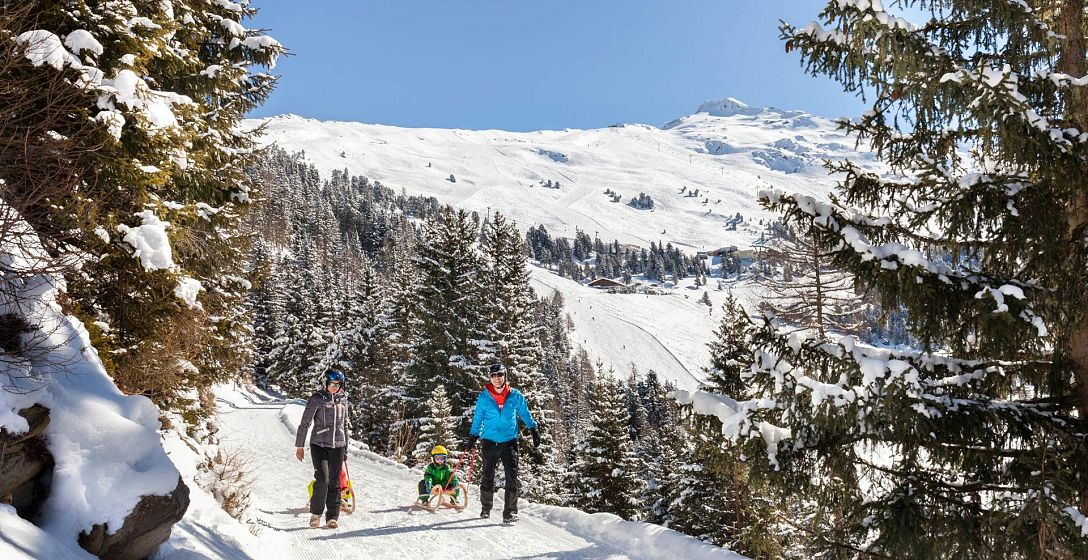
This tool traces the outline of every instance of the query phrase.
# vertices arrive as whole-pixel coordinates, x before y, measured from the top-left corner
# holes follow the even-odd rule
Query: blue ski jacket
[[[495,397],[485,388],[477,398],[474,417],[469,434],[478,437],[498,443],[504,443],[518,438],[518,416],[530,430],[537,426],[529,411],[524,397],[518,389],[511,388],[501,408]]]

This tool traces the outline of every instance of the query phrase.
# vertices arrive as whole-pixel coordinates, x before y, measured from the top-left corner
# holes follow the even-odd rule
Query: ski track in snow
[[[360,499],[353,515],[341,514],[339,529],[308,528],[307,486],[313,474],[309,454],[301,464],[294,457],[294,433],[279,419],[285,400],[263,403],[236,403],[220,408],[219,418],[222,445],[242,451],[259,471],[252,488],[252,506],[260,529],[259,538],[274,558],[307,560],[356,559],[399,559],[432,557],[485,559],[514,558],[623,560],[636,557],[609,545],[592,542],[564,528],[536,518],[523,507],[518,523],[507,527],[501,523],[502,493],[498,493],[491,519],[478,519],[478,486],[470,487],[470,504],[464,512],[444,511],[433,513],[407,508],[414,496],[419,474],[373,459],[371,455],[353,449],[349,451],[349,470]]]

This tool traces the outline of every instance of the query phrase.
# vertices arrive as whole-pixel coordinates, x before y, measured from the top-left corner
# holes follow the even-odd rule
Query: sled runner
[[[432,512],[436,512],[441,508],[448,508],[453,509],[459,512],[463,511],[468,505],[468,489],[467,485],[462,483],[455,487],[447,488],[444,492],[442,486],[434,486],[429,494],[420,495],[413,506]]]
[[[346,457],[340,472],[340,488],[341,494],[340,507],[340,511],[346,514],[350,514],[354,512],[356,505],[355,495],[352,482],[349,475],[347,467]],[[308,496],[312,499],[314,486],[316,481],[312,480],[309,484],[308,489]],[[308,499],[306,506],[307,510],[310,507]]]

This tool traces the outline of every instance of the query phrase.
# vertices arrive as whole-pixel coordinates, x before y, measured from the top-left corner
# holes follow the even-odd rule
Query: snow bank
[[[7,560],[37,560],[41,559],[60,560],[95,560],[94,556],[73,544],[56,541],[52,536],[30,522],[19,517],[12,506],[5,504],[0,504],[0,538],[0,558]]]
[[[112,532],[118,530],[143,495],[167,495],[177,487],[178,472],[161,446],[159,435],[159,410],[147,397],[123,395],[105,371],[84,325],[77,318],[64,315],[56,299],[64,280],[46,274],[31,275],[34,263],[46,254],[32,235],[19,235],[0,242],[0,270],[7,271],[0,279],[0,314],[12,313],[23,317],[37,329],[22,335],[22,353],[5,355],[0,378],[0,427],[14,433],[26,432],[27,424],[16,413],[37,403],[50,408],[50,422],[45,432],[48,447],[56,462],[50,497],[43,506],[39,524],[60,546],[75,545],[78,534],[104,522]]]
[[[192,442],[184,439],[177,432],[171,432],[166,435],[164,447],[190,489],[190,505],[183,519],[174,526],[169,540],[152,556],[152,560],[245,559],[275,558],[274,548],[252,533],[243,524],[226,513],[211,494],[202,488],[196,481],[201,456],[192,446]]]
[[[590,514],[573,508],[534,504],[526,504],[522,510],[587,537],[622,549],[633,556],[646,559],[681,558],[688,560],[746,560],[747,558],[729,550],[711,545],[689,536],[661,526],[647,523],[628,521],[609,513]]]

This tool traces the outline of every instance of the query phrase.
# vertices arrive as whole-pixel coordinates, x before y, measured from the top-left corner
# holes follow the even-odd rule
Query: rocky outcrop
[[[182,518],[189,504],[189,489],[179,477],[177,486],[171,494],[163,496],[144,496],[125,520],[121,528],[112,534],[108,534],[110,529],[105,525],[95,525],[89,533],[82,533],[79,538],[79,545],[89,552],[105,560],[137,560],[148,557],[164,542],[169,538],[172,526]]]
[[[22,410],[19,414],[27,419],[30,429],[25,433],[16,435],[0,430],[0,502],[12,504],[20,516],[32,520],[49,495],[54,463],[45,441],[44,432],[49,423],[49,409],[38,405]],[[89,552],[106,560],[137,560],[149,557],[170,535],[172,526],[182,518],[189,504],[189,490],[179,477],[177,486],[170,494],[163,496],[143,496],[119,529],[110,534],[111,529],[104,524],[95,525],[90,532],[79,534],[79,545]]]
[[[0,502],[8,503],[14,506],[21,517],[30,518],[37,513],[48,494],[54,463],[53,458],[47,448],[43,434],[49,423],[49,410],[39,405],[18,412],[28,421],[29,429],[26,433],[15,435],[0,429]]]

